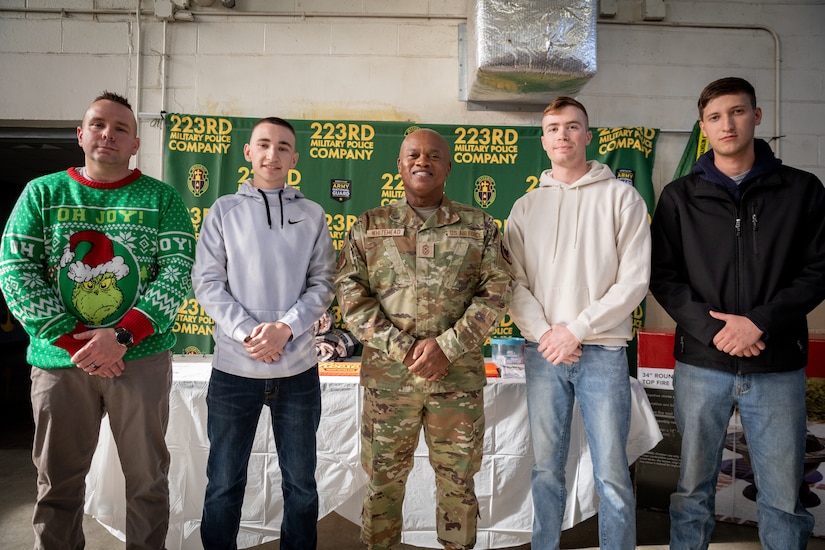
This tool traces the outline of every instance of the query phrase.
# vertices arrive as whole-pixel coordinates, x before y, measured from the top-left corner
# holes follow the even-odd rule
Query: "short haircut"
[[[574,107],[582,111],[585,116],[586,125],[589,125],[589,117],[585,108],[584,105],[575,99],[567,96],[559,96],[550,103],[545,109],[543,113],[543,117],[549,114],[555,114],[567,107]]]
[[[744,93],[750,97],[751,105],[755,110],[757,104],[755,90],[753,86],[746,80],[738,77],[726,77],[712,82],[705,87],[701,93],[698,102],[699,119],[702,119],[705,108],[710,101],[720,96],[738,94]]]
[[[120,95],[113,92],[108,91],[104,91],[95,98],[94,102],[102,100],[107,100],[115,102],[120,104],[126,107],[131,111],[132,107],[126,98]]]
[[[294,127],[287,121],[281,118],[277,117],[266,117],[257,121],[253,126],[252,131],[254,131],[259,125],[264,124],[271,124],[284,127],[290,130],[294,137],[296,134]]]
[[[425,128],[417,127],[416,129],[406,134],[402,143],[402,148],[407,139],[410,135],[421,132],[424,133],[429,133],[437,137],[437,139],[444,148],[449,155],[450,150],[450,146],[445,137],[435,130],[430,128]]]

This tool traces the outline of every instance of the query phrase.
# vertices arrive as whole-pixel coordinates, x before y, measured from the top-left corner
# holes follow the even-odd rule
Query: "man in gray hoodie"
[[[315,478],[317,429],[320,421],[320,386],[312,326],[332,303],[335,254],[322,207],[285,184],[289,170],[297,165],[295,129],[284,119],[272,117],[257,121],[243,153],[252,166],[253,174],[234,195],[221,196],[211,207],[200,232],[192,278],[196,297],[215,322],[213,367],[207,397],[210,450],[207,466],[207,487],[200,532],[205,550],[236,548],[249,458],[262,406],[270,407],[274,437],[281,469],[284,504],[280,549],[304,550],[316,548],[318,500]]]

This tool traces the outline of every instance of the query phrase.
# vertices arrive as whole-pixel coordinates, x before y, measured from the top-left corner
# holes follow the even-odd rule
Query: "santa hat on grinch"
[[[75,259],[75,250],[80,242],[87,242],[92,246],[81,260],[74,261],[68,268],[68,277],[72,280],[79,283],[89,281],[103,273],[113,273],[118,280],[129,274],[129,268],[124,262],[122,256],[115,257],[113,245],[110,239],[104,234],[97,231],[87,230],[72,234],[61,258],[61,267],[64,267]]]

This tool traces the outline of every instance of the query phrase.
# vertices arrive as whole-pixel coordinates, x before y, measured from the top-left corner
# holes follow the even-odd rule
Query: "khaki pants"
[[[83,548],[85,543],[82,526],[86,476],[97,444],[101,419],[107,412],[126,481],[126,550],[160,550],[164,548],[169,516],[168,475],[170,456],[164,439],[169,415],[169,393],[171,385],[171,356],[168,351],[151,356],[127,362],[123,375],[113,379],[91,376],[78,368],[56,369],[31,368],[31,398],[35,424],[35,433],[32,455],[37,471],[37,498],[34,511],[35,550],[73,550]]]

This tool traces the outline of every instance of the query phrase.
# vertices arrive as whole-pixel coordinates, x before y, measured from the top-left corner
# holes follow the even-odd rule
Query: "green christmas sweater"
[[[26,186],[11,214],[3,234],[0,252],[0,284],[11,313],[19,320],[30,337],[27,359],[31,365],[42,368],[73,368],[70,357],[86,343],[72,338],[73,334],[93,328],[125,327],[133,333],[136,344],[123,356],[126,361],[171,349],[176,340],[171,328],[178,309],[192,287],[190,273],[194,258],[195,240],[191,219],[178,192],[167,184],[136,171],[120,182],[104,183],[87,180],[74,167],[65,171],[37,178]]]

